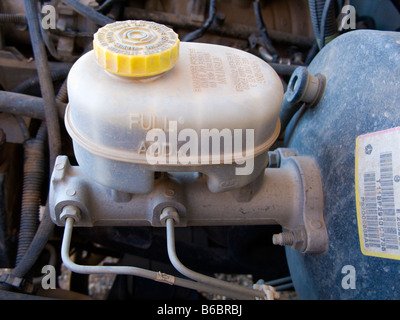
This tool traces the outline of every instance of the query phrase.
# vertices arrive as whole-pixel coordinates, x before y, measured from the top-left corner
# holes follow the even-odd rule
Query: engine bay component
[[[268,294],[258,289],[252,289],[235,285],[230,283],[197,274],[188,270],[183,265],[181,267],[194,274],[198,281],[193,281],[184,279],[163,273],[152,271],[131,266],[97,266],[79,265],[72,261],[70,257],[70,244],[72,236],[72,231],[74,223],[79,221],[78,211],[71,206],[68,210],[71,212],[65,214],[65,227],[61,251],[63,261],[68,268],[74,272],[86,274],[122,274],[133,275],[172,285],[176,285],[193,289],[221,294],[225,296],[243,300],[248,300],[256,298],[263,299],[268,299]],[[170,253],[175,255],[175,251],[173,243],[174,239],[172,225],[169,228],[169,241],[168,245]]]
[[[147,77],[159,75],[171,69],[176,64],[179,54],[179,39],[177,34],[171,29],[162,25],[145,21],[126,21],[124,22],[116,22],[99,29],[94,36],[93,48],[97,63],[106,70],[120,76],[131,77]]]
[[[274,244],[287,245],[306,253],[321,253],[326,249],[328,240],[322,214],[323,198],[318,169],[311,159],[297,157],[296,151],[284,149],[275,152],[280,164],[278,169],[265,169],[268,161],[268,149],[276,140],[280,131],[279,112],[282,102],[283,91],[281,82],[273,69],[260,59],[228,47],[194,43],[179,42],[176,34],[168,27],[145,21],[127,21],[108,24],[94,35],[94,50],[87,53],[74,64],[68,77],[69,105],[66,110],[66,127],[74,142],[74,150],[79,166],[72,167],[66,157],[58,157],[50,184],[49,200],[52,220],[59,225],[64,225],[67,219],[73,217],[75,226],[166,226],[169,256],[173,265],[182,273],[198,282],[228,290],[237,287],[190,270],[180,263],[171,244],[174,226],[252,225],[280,224],[286,232],[275,236]],[[246,169],[250,160],[252,168],[246,172],[238,174],[244,161]],[[226,206],[227,191],[232,192],[231,209]],[[85,266],[77,267],[73,266],[75,271],[89,272]],[[155,183],[155,171],[162,174]],[[247,142],[243,148],[243,136]],[[287,241],[276,241],[280,237]]]
[[[218,192],[240,188],[255,180],[265,168],[268,149],[276,140],[280,131],[279,112],[283,95],[282,84],[275,71],[259,58],[235,49],[217,45],[183,42],[179,45],[176,34],[162,25],[140,21],[114,23],[101,28],[95,36],[95,50],[87,53],[74,64],[68,77],[68,88],[69,104],[66,111],[66,127],[73,140],[76,158],[86,175],[102,184],[118,191],[133,193],[149,193],[153,188],[155,172],[202,172],[208,177],[208,185],[211,191]],[[114,76],[104,70],[101,66],[112,72],[120,76]]]
[[[0,299],[196,300],[201,301],[219,299],[400,299],[394,279],[398,273],[400,256],[400,209],[399,84],[400,5],[398,0],[146,0],[0,0]],[[171,309],[166,304],[155,312],[164,315]],[[254,307],[241,310],[246,318]]]
[[[295,237],[290,246],[302,252],[322,253],[326,248],[328,240],[323,219],[323,199],[321,181],[319,177],[319,170],[311,158],[297,156],[295,150],[278,149],[280,168],[268,168],[256,181],[242,188],[224,193],[213,193],[208,189],[204,178],[198,175],[190,177],[170,174],[157,179],[152,192],[144,195],[118,192],[90,180],[80,166],[71,166],[66,156],[57,157],[56,167],[51,180],[50,201],[52,220],[60,226],[64,225],[63,214],[64,207],[73,206],[80,210],[80,222],[75,222],[75,226],[89,227],[98,226],[149,226],[160,227],[164,225],[162,215],[165,208],[172,207],[179,213],[179,219],[175,223],[177,227],[196,226],[239,225],[257,225],[278,224]]]
[[[391,32],[359,30],[345,34],[326,45],[310,65],[308,69],[311,74],[325,74],[327,82],[324,94],[317,107],[310,109],[301,116],[294,130],[289,146],[296,149],[299,153],[313,157],[319,163],[325,193],[324,216],[330,241],[327,251],[321,256],[302,256],[291,250],[287,250],[288,260],[294,283],[297,282],[299,297],[306,299],[398,299],[399,293],[391,276],[397,272],[399,263],[396,257],[399,248],[397,226],[398,188],[394,177],[398,172],[399,155],[397,151],[398,140],[389,138],[380,132],[396,130],[400,120],[397,108],[400,97],[400,84],[398,74],[400,67],[400,36],[398,32]],[[340,274],[346,265],[357,272],[354,278],[353,289],[346,290],[346,286],[334,284],[337,278],[330,276]],[[377,137],[376,143],[366,141],[357,148],[356,143],[358,136],[368,135]],[[362,159],[373,157],[375,153],[377,158],[373,165],[362,165]],[[376,177],[368,186],[368,175]],[[378,258],[381,254],[382,252],[388,258]],[[385,162],[385,154],[389,157],[389,162]],[[360,187],[365,180],[365,187]]]

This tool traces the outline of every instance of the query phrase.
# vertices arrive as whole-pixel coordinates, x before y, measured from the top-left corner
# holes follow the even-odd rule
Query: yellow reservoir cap
[[[179,57],[179,46],[180,42],[177,34],[170,28],[161,24],[147,21],[137,20],[129,20],[125,21],[118,21],[107,25],[101,28],[94,34],[93,47],[96,59],[99,65],[109,72],[122,76],[133,77],[144,77],[157,75],[167,71],[174,67]]]

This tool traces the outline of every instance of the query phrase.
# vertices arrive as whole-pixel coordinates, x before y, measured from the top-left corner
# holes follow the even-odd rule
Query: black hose
[[[296,112],[292,118],[291,117],[290,121],[286,127],[284,138],[284,142],[283,144],[285,148],[289,146],[290,139],[291,139],[296,126],[303,115],[307,109],[305,104],[303,104]]]
[[[39,77],[38,75],[32,77],[25,80],[16,86],[12,91],[18,93],[22,93],[26,94],[27,93],[34,88],[38,87],[40,86]],[[67,66],[50,72],[50,76],[53,82],[63,80],[66,78],[70,70],[71,66]]]
[[[37,89],[33,92],[40,91],[39,77],[37,75],[24,81],[18,85],[13,89],[13,92],[20,93],[26,93],[30,92],[34,89]],[[53,81],[64,80],[68,74],[70,69],[70,66],[62,68],[52,71],[51,72],[51,77]],[[22,132],[28,132],[27,127],[26,129],[25,121],[16,114],[12,113],[15,117],[20,126]],[[44,120],[44,117],[39,118]],[[5,105],[9,108],[11,106]],[[28,105],[28,108],[32,107]],[[0,103],[1,105],[1,100]]]
[[[0,91],[0,112],[10,113],[11,114],[21,116],[25,116],[41,120],[45,120],[44,102],[42,98],[28,95],[10,92],[4,91]],[[66,105],[65,103],[61,102],[61,98],[60,101],[56,102],[59,118],[63,120],[65,111]]]
[[[54,225],[50,218],[49,207],[48,199],[43,213],[41,222],[33,238],[25,252],[25,254],[20,258],[16,257],[19,261],[16,265],[11,274],[14,277],[19,278],[23,278],[27,274],[34,264],[46,245],[54,229]],[[58,93],[57,98],[58,102],[60,101],[67,100],[66,89],[66,82],[65,80]],[[42,126],[38,132],[37,138],[40,140],[45,138],[46,131],[44,131],[45,128],[42,122]],[[9,290],[11,288],[7,285],[1,286],[0,284],[0,288],[5,290]],[[32,224],[34,224],[33,217],[32,213]],[[32,210],[34,205],[32,201]],[[62,115],[65,114],[63,110]],[[29,227],[30,230],[32,227]]]
[[[68,96],[67,83],[67,79],[65,79],[60,88],[57,94],[56,98],[57,102],[64,103],[68,103]]]
[[[285,96],[284,97],[279,117],[280,118],[281,126],[281,133],[283,133],[286,129],[291,120],[300,108],[302,106],[302,102],[295,102],[295,103],[286,101]]]
[[[0,23],[7,23],[22,24],[26,24],[27,22],[27,20],[25,16],[24,15],[12,14],[4,13],[0,13]]]
[[[313,28],[316,39],[319,39],[320,33],[320,27],[321,23],[320,22],[322,14],[323,6],[325,1],[323,0],[318,0],[320,1],[314,0],[308,0],[310,15]]]
[[[80,14],[86,17],[90,20],[98,25],[103,26],[107,24],[115,22],[114,21],[114,20],[87,6],[77,0],[62,0],[62,3],[63,2],[71,7]]]
[[[292,74],[296,69],[299,65],[290,64],[292,65],[284,64],[277,63],[269,62],[268,62],[268,63],[275,71],[277,73],[280,75],[291,76]]]
[[[187,42],[193,41],[203,36],[212,24],[214,20],[216,13],[216,0],[210,0],[209,7],[209,14],[207,19],[205,23],[199,28],[188,34],[183,37],[182,41]]]
[[[331,5],[333,4],[332,0],[326,0],[323,10],[321,18],[320,37],[319,39],[320,43],[320,48],[322,49],[325,45],[326,28],[328,16],[328,14],[331,10]]]
[[[41,222],[29,247],[25,254],[21,260],[12,271],[11,275],[15,277],[22,278],[27,274],[32,267],[43,250],[49,239],[54,229],[54,223],[50,220],[49,206],[47,202],[45,209],[43,213]]]
[[[45,147],[47,136],[46,126],[43,122],[38,131],[36,138],[27,140],[24,143],[24,171],[22,199],[20,222],[16,263],[18,265],[22,259],[32,241],[36,232],[39,220],[39,210],[41,199],[41,191],[43,180],[45,173]]]
[[[44,102],[46,123],[47,127],[49,151],[50,155],[50,173],[52,171],[55,160],[61,150],[61,137],[53,85],[50,75],[50,71],[44,45],[41,36],[37,12],[36,1],[30,0],[24,0],[27,20],[37,69],[39,78],[42,95]],[[30,244],[12,272],[12,276],[17,277],[24,277],[29,271],[43,250],[48,240],[54,229],[54,225],[51,220],[49,214],[48,205],[46,205],[46,209],[39,226]]]
[[[309,65],[314,58],[318,52],[319,48],[318,42],[316,40],[308,52],[307,55],[305,62],[305,65]]]
[[[50,170],[51,173],[56,157],[61,153],[61,138],[60,127],[56,105],[56,101],[51,75],[44,44],[41,36],[40,27],[38,19],[36,1],[28,0],[24,0],[30,35],[40,85],[42,97],[44,102],[45,115],[49,140]]]
[[[96,10],[96,11],[101,12],[108,8],[109,6],[113,4],[114,0],[107,0],[103,2]]]
[[[22,24],[26,25],[27,21],[25,16],[23,15],[4,13],[0,13],[0,24],[4,24],[4,23],[8,24],[11,23],[18,24]],[[24,120],[19,117],[15,115],[14,115],[23,133],[23,134],[25,138],[27,130]]]
[[[48,203],[47,203],[39,226],[28,248],[22,258],[19,258],[19,262],[13,270],[12,275],[13,277],[22,278],[27,274],[36,261],[38,257],[47,243],[50,236],[54,228],[54,225],[50,218]],[[15,93],[0,91],[0,111],[41,119],[45,119],[43,104],[43,100],[40,98]],[[63,106],[60,110],[60,117],[63,117],[65,108],[65,104],[59,104]],[[38,137],[43,137],[43,125],[42,129],[39,133]],[[9,287],[0,285],[4,290],[8,290]]]
[[[269,52],[271,54],[274,56],[274,61],[275,61],[277,57],[277,53],[270,39],[266,26],[262,17],[260,4],[258,0],[253,2],[253,7],[256,21],[258,29],[260,33],[264,46]]]
[[[318,42],[320,38],[321,34],[321,25],[323,12],[326,0],[308,0],[309,8],[313,27],[315,36]],[[334,35],[337,31],[336,17],[335,10],[335,6],[334,2],[330,2],[328,12],[326,16],[326,21],[324,22],[325,26],[324,31],[325,35],[325,39]],[[319,42],[319,47],[321,47],[320,44]]]

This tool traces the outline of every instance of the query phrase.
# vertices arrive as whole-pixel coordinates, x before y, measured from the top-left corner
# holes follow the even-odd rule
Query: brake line
[[[87,265],[79,265],[72,261],[69,254],[74,222],[74,218],[68,216],[65,221],[64,235],[62,240],[61,255],[64,265],[70,270],[77,273],[86,274],[120,274],[136,276],[145,278],[160,282],[166,283],[171,285],[175,285],[199,291],[222,295],[228,297],[241,300],[253,300],[257,298],[262,299],[266,298],[265,292],[259,290],[242,287],[228,283],[224,287],[219,283],[223,281],[209,277],[212,281],[203,282],[204,278],[201,278],[202,282],[198,281],[198,282],[177,277],[167,274],[131,266],[109,266]],[[235,286],[234,290],[231,289]]]

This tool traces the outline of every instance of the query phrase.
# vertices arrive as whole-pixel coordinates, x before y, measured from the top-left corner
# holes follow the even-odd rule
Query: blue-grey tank
[[[395,256],[383,257],[365,255],[361,249],[357,211],[355,168],[356,158],[356,138],[364,134],[378,132],[400,126],[400,33],[368,30],[358,30],[345,33],[324,47],[307,68],[311,75],[322,74],[326,76],[326,87],[322,98],[317,106],[304,112],[294,128],[288,147],[297,149],[299,154],[313,156],[320,167],[324,191],[324,218],[328,229],[329,247],[325,253],[317,255],[305,254],[286,248],[287,259],[295,288],[300,299],[400,299],[400,262]],[[399,246],[399,221],[392,221],[394,240]],[[400,168],[400,154],[394,154],[393,169]],[[395,199],[396,212],[400,212],[400,199]],[[397,141],[388,141],[388,148]],[[400,172],[393,172],[395,176]]]

